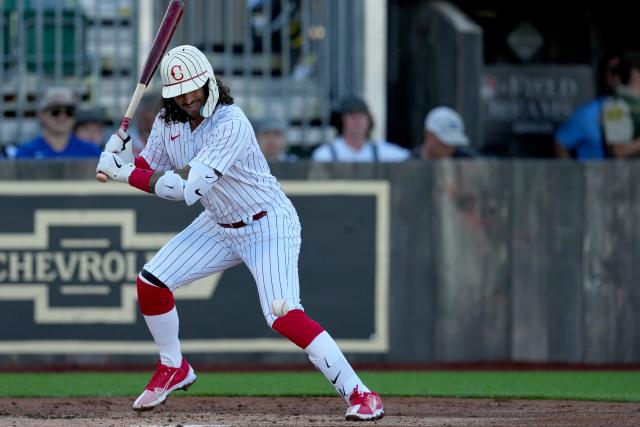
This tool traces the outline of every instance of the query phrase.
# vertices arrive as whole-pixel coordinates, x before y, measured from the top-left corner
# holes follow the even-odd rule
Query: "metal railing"
[[[74,90],[81,106],[99,105],[105,107],[111,115],[121,114],[135,83],[135,61],[138,57],[137,40],[137,2],[133,0],[4,0],[0,9],[0,79],[3,83],[0,95],[0,143],[18,143],[33,136],[38,130],[36,114],[38,101],[46,87],[56,85],[66,86]]]
[[[210,57],[217,76],[229,83],[234,98],[252,120],[273,116],[287,123],[289,144],[308,146],[328,140],[333,134],[329,126],[330,111],[342,96],[363,93],[363,0],[185,0],[185,14],[171,45],[192,44],[201,49]],[[64,85],[72,88],[83,106],[103,106],[117,123],[128,105],[147,46],[153,38],[169,1],[103,0],[3,0],[0,15],[0,79],[3,83],[0,95],[0,143],[18,143],[33,136],[38,130],[36,111],[37,102],[47,86]],[[152,86],[159,87],[159,75],[152,82]],[[145,19],[153,21],[148,25],[140,25]]]
[[[288,124],[288,142],[297,145],[312,145],[329,140],[333,131],[329,126],[330,111],[342,96],[363,93],[363,0],[190,0],[186,2],[185,14],[171,45],[190,44],[203,50],[210,58],[217,76],[229,83],[233,96],[251,119],[274,116]],[[170,0],[154,2],[156,29]]]

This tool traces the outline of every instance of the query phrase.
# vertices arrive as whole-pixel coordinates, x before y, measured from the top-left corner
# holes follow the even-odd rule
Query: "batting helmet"
[[[204,117],[209,117],[213,112],[218,101],[219,97],[218,87],[211,64],[205,55],[198,49],[189,45],[184,45],[172,48],[163,59],[160,66],[163,85],[162,94],[163,98],[171,98],[194,91],[208,83],[209,94],[207,100],[201,109],[200,114]]]

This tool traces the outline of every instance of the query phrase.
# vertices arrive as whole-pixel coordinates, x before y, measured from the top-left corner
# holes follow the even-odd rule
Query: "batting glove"
[[[123,129],[119,129],[117,133],[112,135],[107,142],[105,148],[105,152],[118,154],[126,163],[134,163],[134,156],[132,150],[132,142],[131,138]]]
[[[119,182],[128,183],[129,177],[135,168],[134,163],[126,163],[118,154],[106,152],[102,152],[100,158],[96,171],[97,172],[102,172],[110,178]]]

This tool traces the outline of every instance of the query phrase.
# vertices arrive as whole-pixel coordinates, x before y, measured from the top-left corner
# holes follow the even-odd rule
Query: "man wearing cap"
[[[286,134],[286,127],[284,121],[271,117],[267,117],[257,121],[255,126],[256,136],[261,150],[268,162],[292,162],[297,161],[297,156],[287,153]]]
[[[99,157],[101,152],[99,147],[89,142],[77,138],[72,132],[75,122],[75,99],[73,93],[70,89],[62,87],[53,87],[46,91],[39,105],[38,117],[41,123],[42,133],[34,139],[19,145],[15,155],[16,159],[78,158]]]
[[[431,160],[449,158],[467,158],[477,156],[477,153],[470,146],[469,138],[466,136],[463,121],[459,114],[454,110],[448,107],[441,106],[435,108],[429,112],[425,119],[424,132],[424,141],[420,148],[420,158]]]
[[[371,141],[371,132],[374,126],[373,119],[365,102],[359,98],[347,98],[342,101],[338,110],[332,113],[331,123],[337,130],[339,134],[333,141],[321,145],[312,153],[312,160],[318,162],[397,162],[407,160],[410,156],[410,152],[399,146],[386,141]]]

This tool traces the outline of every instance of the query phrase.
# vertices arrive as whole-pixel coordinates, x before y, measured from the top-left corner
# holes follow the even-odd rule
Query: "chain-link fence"
[[[329,116],[332,107],[342,95],[362,93],[363,67],[363,0],[185,0],[185,13],[171,45],[192,44],[205,51],[212,61],[216,75],[228,82],[236,101],[253,120],[270,116],[286,122],[289,144],[309,147],[330,138]],[[0,143],[20,143],[37,132],[36,105],[46,86],[63,85],[72,88],[83,106],[103,106],[117,124],[128,104],[143,59],[169,1],[100,0],[3,0],[0,16],[0,78],[3,82],[0,107]],[[159,77],[155,76],[151,86],[159,87]]]
[[[0,110],[0,142],[5,143],[19,143],[32,136],[38,129],[36,114],[38,100],[47,86],[58,85],[66,86],[73,89],[82,105],[99,105],[105,107],[112,116],[122,111],[135,82],[135,61],[138,55],[137,42],[137,3],[133,0],[66,0],[62,1],[44,0],[3,0],[0,16],[0,79],[2,83]]]

